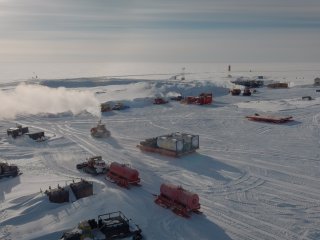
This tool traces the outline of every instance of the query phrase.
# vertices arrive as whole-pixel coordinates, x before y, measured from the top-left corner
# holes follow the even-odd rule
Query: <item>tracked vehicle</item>
[[[8,129],[7,130],[7,135],[10,136],[15,139],[16,138],[23,135],[27,133],[29,133],[29,131],[28,127],[24,127],[21,125],[17,124],[16,127],[12,127]]]
[[[132,240],[140,240],[143,238],[141,234],[141,229],[124,215],[121,211],[98,215],[98,221],[92,219],[80,222],[77,227],[64,233],[60,240],[80,240],[84,239],[88,240],[93,239],[97,240],[114,239],[120,239],[124,238],[128,239],[131,237]]]
[[[76,165],[77,169],[82,170],[87,173],[94,175],[102,174],[106,173],[107,169],[107,167],[105,161],[101,159],[103,158],[100,156],[92,156],[94,157],[86,158],[88,159],[84,162]]]
[[[6,177],[13,177],[17,176],[21,174],[19,168],[15,165],[9,165],[8,163],[0,162],[0,179]]]
[[[91,128],[91,135],[94,137],[99,138],[110,137],[111,135],[110,131],[107,130],[104,123],[103,125],[100,120],[97,125],[96,127]]]

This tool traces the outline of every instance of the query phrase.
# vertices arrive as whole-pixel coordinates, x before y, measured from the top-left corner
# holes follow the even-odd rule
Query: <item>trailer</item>
[[[159,136],[155,138],[150,138],[140,142],[140,144],[136,146],[142,151],[156,153],[163,155],[174,157],[178,157],[195,152],[199,147],[199,135],[194,135],[186,133],[175,132],[170,134],[166,135]]]
[[[40,131],[38,132],[28,133],[25,135],[30,136],[28,137],[34,140],[39,142],[41,141],[45,141],[47,139],[45,135],[44,131]]]
[[[134,223],[125,216],[121,211],[118,211],[105,214],[99,215],[97,220],[93,219],[82,221],[79,223],[77,227],[68,231],[64,232],[60,240],[70,240],[93,239],[97,240],[114,239],[118,239],[127,238],[131,237],[132,240],[139,240],[143,239],[142,231],[138,225]]]
[[[108,170],[107,174],[107,178],[113,181],[117,184],[122,187],[129,188],[129,185],[133,185],[140,186],[139,183],[140,183],[139,172],[128,165],[126,164],[121,164],[116,162],[112,162],[109,167]]]
[[[191,213],[201,214],[200,209],[199,196],[196,194],[184,189],[180,186],[175,185],[166,183],[165,183],[160,186],[160,195],[156,195],[155,203],[165,208],[169,208],[176,214],[183,217],[189,218]]]
[[[265,122],[270,123],[277,123],[275,124],[285,123],[293,120],[293,117],[291,116],[279,116],[265,115],[261,115],[256,113],[256,114],[250,116],[246,116],[247,119],[253,121]]]

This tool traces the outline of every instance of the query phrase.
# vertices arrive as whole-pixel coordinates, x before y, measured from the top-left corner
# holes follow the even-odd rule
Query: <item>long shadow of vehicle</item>
[[[13,187],[19,184],[20,182],[20,177],[18,176],[19,177],[9,178],[5,178],[0,180],[0,202],[4,201],[5,199],[5,194],[10,193]]]

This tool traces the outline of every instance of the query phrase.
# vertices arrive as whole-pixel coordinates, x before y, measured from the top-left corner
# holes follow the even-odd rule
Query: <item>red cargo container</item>
[[[213,99],[212,97],[212,93],[201,93],[199,96],[198,100],[196,104],[203,105],[211,104]]]
[[[139,173],[138,171],[132,168],[125,164],[121,164],[116,162],[112,162],[109,167],[109,170],[106,176],[113,180],[119,185],[123,187],[127,187],[128,189],[129,184],[133,184],[138,185],[139,181],[140,183]]]
[[[162,184],[160,188],[160,194],[155,201],[158,204],[167,208],[172,208],[173,212],[184,217],[189,217],[189,213],[191,212],[200,213],[199,210],[200,209],[199,196],[196,194],[188,191],[184,189],[180,186],[178,186],[171,184]]]

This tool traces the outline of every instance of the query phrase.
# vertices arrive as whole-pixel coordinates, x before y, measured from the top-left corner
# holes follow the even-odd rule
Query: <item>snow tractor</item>
[[[194,212],[198,214],[202,213],[198,210],[200,209],[199,196],[196,194],[188,191],[184,189],[180,186],[178,186],[171,184],[165,183],[160,186],[160,195],[156,196],[155,203],[165,208],[171,208],[174,213],[180,216],[188,218],[190,217],[190,213]]]
[[[21,174],[17,166],[15,165],[9,165],[8,163],[0,162],[0,179],[4,177],[13,177],[17,176]]]
[[[28,127],[22,127],[21,125],[17,124],[16,127],[14,127],[7,129],[7,135],[12,137],[13,138],[17,138],[15,137],[21,136],[29,132],[29,131]]]
[[[106,137],[110,137],[111,135],[110,131],[107,130],[104,123],[103,125],[100,120],[97,125],[96,127],[91,128],[91,135],[94,137],[101,138]]]
[[[151,138],[140,142],[137,146],[140,150],[147,152],[153,152],[168,156],[174,157],[178,157],[195,152],[199,147],[199,135],[195,135],[184,133],[176,132],[171,134],[159,136],[155,138]]]
[[[120,239],[124,238],[128,239],[130,236],[132,240],[140,240],[143,238],[141,233],[142,231],[139,226],[135,224],[130,220],[120,211],[99,215],[97,222],[96,219],[93,219],[82,221],[77,225],[79,226],[64,233],[60,240],[80,240],[87,239],[85,240],[96,239]]]
[[[48,138],[47,136],[46,138],[44,131],[38,131],[40,132],[26,133],[26,135],[30,138],[38,142],[46,141]]]
[[[106,173],[107,169],[107,167],[105,161],[101,159],[103,158],[100,156],[92,156],[94,157],[86,158],[88,159],[84,162],[76,165],[77,169],[82,170],[87,173],[94,175],[102,174]]]

